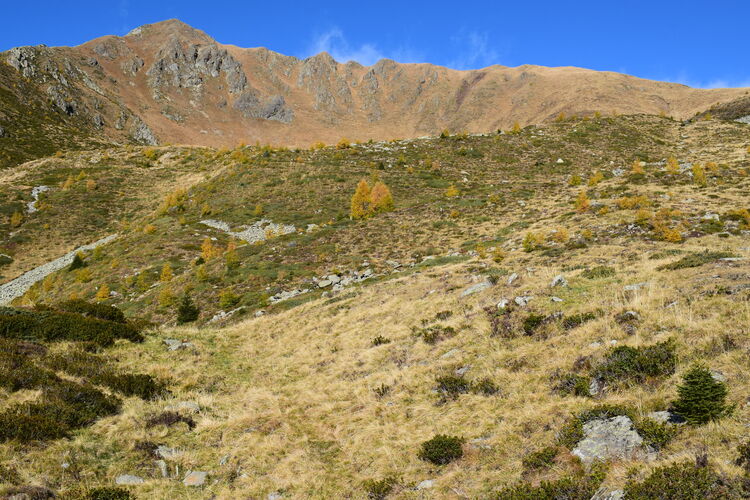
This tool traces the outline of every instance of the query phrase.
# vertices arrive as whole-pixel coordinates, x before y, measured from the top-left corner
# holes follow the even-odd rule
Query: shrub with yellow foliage
[[[107,284],[102,284],[98,289],[94,299],[98,302],[103,302],[109,299],[110,294],[110,290]]]
[[[451,184],[445,192],[445,196],[449,198],[456,197],[460,195],[460,191],[458,189],[455,185],[456,184]]]
[[[10,223],[11,227],[16,228],[20,226],[22,224],[23,220],[23,216],[21,212],[16,211],[11,215],[10,219]]]
[[[372,210],[376,213],[388,212],[394,210],[394,201],[390,190],[386,184],[379,180],[373,187],[370,194],[371,198],[371,204]]]
[[[596,171],[588,180],[588,185],[591,186],[595,186],[604,180],[604,176],[602,172],[600,171]]]
[[[675,175],[679,174],[679,163],[677,159],[672,155],[667,159],[665,170],[667,174],[671,175]]]
[[[354,194],[351,199],[350,206],[350,216],[352,219],[359,220],[367,218],[371,215],[371,189],[366,180],[362,179],[358,184]]]
[[[341,138],[337,144],[337,149],[348,149],[352,146],[349,140],[345,138]]]
[[[581,190],[575,201],[575,207],[577,211],[582,212],[587,211],[590,207],[590,200],[585,190]]]
[[[167,262],[163,265],[160,276],[160,281],[165,282],[170,282],[173,278],[174,276],[172,268],[169,262]]]

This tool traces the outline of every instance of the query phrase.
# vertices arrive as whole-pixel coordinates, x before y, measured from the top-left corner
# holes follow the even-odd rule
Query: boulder
[[[568,283],[566,279],[563,275],[558,275],[552,280],[551,287],[567,287]]]
[[[508,285],[512,285],[519,277],[520,276],[516,273],[513,273],[508,277],[507,282]]]
[[[415,489],[418,490],[431,489],[434,485],[434,480],[429,480],[429,479],[421,482],[417,485]]]
[[[488,289],[493,286],[491,282],[485,280],[485,281],[476,284],[468,288],[461,293],[461,297],[469,296],[470,295],[475,294]]]
[[[183,480],[183,484],[187,486],[193,486],[195,487],[203,485],[207,479],[208,473],[203,471],[189,471]]]
[[[118,476],[115,480],[115,483],[119,485],[138,485],[144,483],[144,479],[138,476],[126,474]]]
[[[589,464],[595,461],[606,461],[612,459],[628,459],[642,451],[643,440],[633,427],[633,423],[628,416],[617,416],[612,418],[602,419],[595,419],[585,423],[583,427],[584,438],[580,441],[572,451],[574,455],[578,456],[584,464]]]
[[[164,410],[171,411],[184,411],[190,413],[198,413],[202,410],[198,403],[191,401],[180,401],[173,404],[167,405]]]

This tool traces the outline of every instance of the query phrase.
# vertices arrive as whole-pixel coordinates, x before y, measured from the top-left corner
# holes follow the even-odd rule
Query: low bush
[[[134,498],[126,489],[119,487],[99,487],[90,491],[86,497],[86,500],[130,500]]]
[[[63,302],[56,305],[56,309],[66,312],[74,313],[103,320],[121,323],[126,323],[126,319],[123,313],[117,307],[99,303],[90,303],[80,299],[76,299]]]
[[[554,464],[554,461],[559,451],[557,447],[550,446],[531,453],[522,459],[522,465],[527,470],[537,470],[549,468]]]
[[[553,388],[556,392],[562,395],[571,395],[583,397],[591,397],[590,389],[591,379],[588,377],[570,373],[572,374],[564,374],[555,384]]]
[[[679,428],[672,424],[657,421],[649,418],[646,418],[635,422],[634,427],[637,432],[643,439],[645,444],[653,448],[658,451],[667,446],[679,431]]]
[[[591,321],[597,318],[599,314],[598,312],[587,312],[583,313],[579,313],[564,317],[562,324],[564,329],[568,330],[576,328],[581,325],[589,321]]]
[[[540,326],[545,323],[546,316],[541,314],[531,313],[524,319],[522,327],[525,335],[533,335]]]
[[[169,427],[178,423],[185,423],[191,431],[196,425],[195,421],[190,416],[186,416],[176,412],[170,411],[166,411],[161,413],[153,415],[147,418],[145,424],[147,428],[150,428],[162,425]]]
[[[750,474],[750,441],[743,443],[737,446],[737,451],[739,455],[735,462],[736,465],[743,468],[746,474]]]
[[[384,500],[392,491],[397,482],[395,478],[391,477],[387,477],[379,480],[368,480],[364,482],[363,487],[367,493],[367,498],[374,500]]]
[[[377,335],[372,341],[372,346],[378,346],[386,344],[391,342],[391,340],[381,335]]]
[[[671,339],[651,346],[635,348],[628,346],[619,346],[613,349],[599,365],[593,370],[592,377],[610,383],[620,383],[641,382],[651,377],[660,377],[672,375],[675,371],[677,362],[676,343]]]
[[[711,252],[707,251],[700,253],[692,254],[684,257],[674,262],[657,267],[657,270],[675,270],[687,268],[698,267],[708,263],[714,262],[723,258],[727,258],[736,257],[736,255],[730,252]]]
[[[455,399],[462,394],[467,393],[471,390],[471,383],[461,376],[447,375],[445,376],[438,377],[436,381],[437,389],[441,394],[444,397],[448,399]]]
[[[489,396],[497,394],[500,390],[496,383],[489,378],[483,378],[478,381],[473,383],[471,389],[473,393]]]
[[[130,324],[126,324],[89,317],[74,313],[50,311],[36,311],[1,308],[0,313],[0,337],[13,339],[50,342],[61,341],[90,341],[102,346],[111,345],[115,339],[121,338],[140,343],[144,339],[137,327]]]
[[[464,439],[459,437],[444,435],[436,435],[431,439],[422,443],[418,456],[422,460],[430,462],[437,465],[445,465],[459,459],[463,456],[463,445]]]
[[[183,324],[193,322],[199,318],[200,312],[199,308],[195,305],[189,295],[184,294],[177,308],[177,324]]]
[[[614,268],[606,266],[598,266],[585,270],[581,273],[581,277],[587,279],[599,279],[614,276],[615,272]]]
[[[625,498],[637,500],[684,499],[717,499],[741,498],[731,494],[732,485],[726,484],[719,475],[710,467],[700,467],[690,462],[685,462],[656,468],[651,474],[641,481],[632,480],[626,483],[625,490]]]
[[[606,468],[600,464],[594,464],[588,474],[580,474],[551,481],[543,480],[537,485],[523,482],[502,489],[494,498],[498,500],[588,500],[594,497],[606,475]]]
[[[452,337],[456,334],[456,330],[452,327],[446,327],[440,325],[415,330],[415,335],[421,338],[426,344],[434,344],[442,340]]]

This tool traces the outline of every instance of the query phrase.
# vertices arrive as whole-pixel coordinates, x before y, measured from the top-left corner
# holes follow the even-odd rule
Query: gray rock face
[[[33,47],[16,47],[9,50],[6,62],[24,75],[24,77],[31,78],[36,75],[36,68],[34,62],[36,55],[36,53]]]
[[[115,480],[115,483],[119,485],[136,485],[144,483],[144,479],[138,476],[126,474],[118,476]]]
[[[203,45],[192,45],[185,47],[174,37],[159,51],[153,64],[148,70],[149,84],[152,88],[167,86],[192,89],[199,91],[204,82],[204,77],[211,77],[215,78],[223,74],[230,93],[239,94],[247,88],[247,78],[240,63],[224,49],[220,49],[217,44]]]
[[[279,95],[270,96],[262,101],[256,96],[255,92],[245,92],[234,102],[233,107],[242,112],[244,116],[251,118],[257,118],[278,121],[284,123],[291,123],[294,118],[294,113],[292,109],[288,107],[283,96]]]
[[[131,130],[131,134],[132,138],[138,142],[148,145],[154,146],[158,144],[158,141],[152,130],[141,119],[136,117],[133,125]]]
[[[590,499],[593,500],[622,500],[626,497],[623,490],[614,490],[610,491],[602,488]]]
[[[492,283],[488,281],[483,281],[472,286],[468,288],[461,293],[461,297],[469,296],[470,295],[475,294],[488,289],[492,287]]]
[[[189,471],[183,480],[183,484],[187,486],[191,486],[195,487],[203,485],[207,479],[208,473],[203,471]]]
[[[625,459],[630,458],[642,451],[643,439],[633,428],[633,422],[626,416],[618,416],[612,418],[591,420],[583,425],[584,438],[577,444],[572,453],[580,458],[583,463],[589,464],[595,461],[605,461],[611,459]]]

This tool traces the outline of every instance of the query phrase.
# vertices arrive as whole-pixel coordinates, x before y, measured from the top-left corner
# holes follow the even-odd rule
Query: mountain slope
[[[0,57],[17,71],[14,75],[1,75],[5,87],[12,87],[21,76],[37,83],[50,115],[77,116],[95,130],[91,134],[112,140],[229,146],[253,142],[305,146],[317,141],[332,143],[344,136],[361,140],[434,135],[445,129],[481,132],[510,127],[515,121],[523,124],[544,122],[561,114],[632,113],[666,114],[683,120],[711,106],[743,96],[744,89],[704,90],[617,74],[568,67],[552,68],[526,65],[515,68],[496,66],[470,71],[458,71],[427,64],[401,64],[385,59],[368,68],[353,62],[340,64],[324,53],[302,60],[260,48],[246,49],[218,43],[204,33],[175,20],[139,27],[125,37],[106,36],[73,48],[25,47],[13,49]],[[14,120],[0,114],[0,126],[17,135]]]

